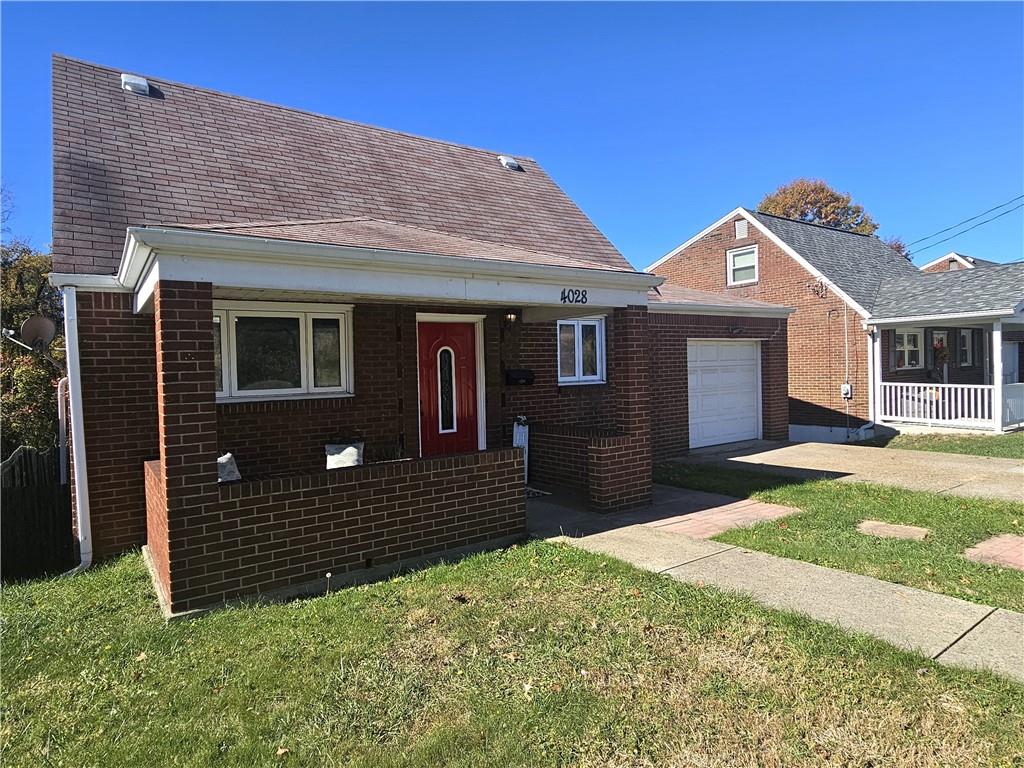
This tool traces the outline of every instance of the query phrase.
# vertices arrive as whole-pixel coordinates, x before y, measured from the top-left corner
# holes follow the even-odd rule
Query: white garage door
[[[689,441],[692,448],[761,438],[760,342],[742,341],[688,341]]]

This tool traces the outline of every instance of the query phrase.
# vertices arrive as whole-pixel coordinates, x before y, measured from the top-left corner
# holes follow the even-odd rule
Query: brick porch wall
[[[505,449],[458,456],[382,463],[288,478],[227,485],[217,488],[217,499],[192,515],[189,529],[173,540],[170,551],[170,577],[166,592],[173,613],[209,606],[242,596],[313,581],[330,571],[334,576],[509,537],[525,536],[525,505],[522,482],[522,452],[518,449]],[[146,472],[159,474],[158,462],[151,463]],[[153,540],[148,547],[157,562]]]
[[[689,448],[689,427],[687,339],[710,339],[761,340],[762,432],[765,440],[788,440],[789,408],[787,378],[787,320],[783,319],[670,314],[653,312],[650,316],[652,347],[652,373],[651,396],[653,451],[654,461],[660,461],[685,453]],[[740,329],[736,334],[730,329]]]

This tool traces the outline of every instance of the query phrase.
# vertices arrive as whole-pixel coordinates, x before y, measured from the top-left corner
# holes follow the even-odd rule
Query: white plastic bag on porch
[[[524,463],[524,483],[528,483],[529,471],[528,453],[529,449],[528,445],[529,441],[529,428],[527,420],[525,416],[518,416],[513,426],[513,447],[518,447],[523,449]]]
[[[236,461],[232,453],[228,452],[218,458],[218,483],[240,481],[241,477]]]
[[[326,458],[326,469],[332,469],[363,465],[363,458],[364,442],[354,442],[352,443],[325,444]]]

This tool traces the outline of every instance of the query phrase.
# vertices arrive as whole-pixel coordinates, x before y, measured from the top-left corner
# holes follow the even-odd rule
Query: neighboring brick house
[[[572,486],[600,511],[648,503],[652,489],[652,455],[662,459],[717,440],[785,436],[786,308],[692,291],[654,291],[664,278],[636,271],[534,161],[367,126],[58,57],[54,59],[54,275],[65,301],[77,532],[84,564],[143,544],[166,611],[180,613],[256,592],[323,587],[323,573],[360,579],[429,556],[508,542],[525,535],[523,451],[512,446],[516,418],[528,419],[530,483]],[[217,458],[231,452],[242,480],[222,483]]]
[[[954,271],[962,269],[972,269],[978,267],[991,266],[997,263],[951,251],[947,254],[922,265],[919,269],[925,272],[937,272]]]
[[[971,269],[923,273],[875,237],[737,208],[648,267],[652,273],[666,277],[667,285],[677,285],[796,308],[789,321],[788,377],[790,437],[796,440],[843,441],[864,436],[874,423],[911,423],[1001,429],[1024,422],[1024,391],[1021,387],[1021,349],[1024,338],[1024,263],[1003,265],[963,260]]]

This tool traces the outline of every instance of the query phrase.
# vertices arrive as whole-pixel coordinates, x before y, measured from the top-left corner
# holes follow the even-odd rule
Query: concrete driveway
[[[697,450],[680,460],[687,463],[709,463],[794,477],[824,477],[853,482],[869,482],[966,497],[986,497],[1024,503],[1024,464],[1021,460],[839,444],[753,441]]]

